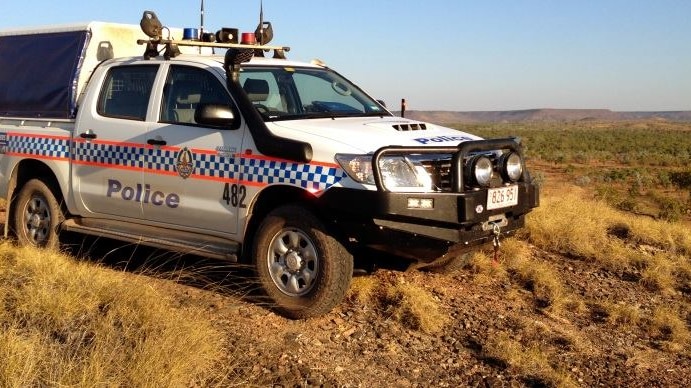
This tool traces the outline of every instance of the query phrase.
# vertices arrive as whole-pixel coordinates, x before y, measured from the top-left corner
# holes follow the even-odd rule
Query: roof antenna
[[[201,0],[200,19],[200,26],[199,37],[197,37],[201,40],[204,35],[204,2],[205,1]],[[199,50],[200,55],[202,52],[202,48],[200,45]]]
[[[258,29],[259,33],[258,42],[259,40],[259,45],[263,45],[265,42],[263,41],[264,37],[264,33],[263,12],[263,0],[260,0],[260,17]]]
[[[273,31],[272,26],[270,22],[264,22],[263,15],[263,3],[264,2],[260,1],[260,17],[259,24],[255,31],[255,36],[256,40],[260,46],[268,44],[273,38]],[[262,49],[256,49],[255,56],[263,57],[264,55]]]

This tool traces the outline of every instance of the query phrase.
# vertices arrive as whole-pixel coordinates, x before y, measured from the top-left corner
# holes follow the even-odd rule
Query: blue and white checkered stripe
[[[195,167],[193,177],[235,180],[257,185],[288,184],[314,191],[323,191],[346,177],[344,171],[336,166],[299,163],[288,161],[259,158],[248,155],[227,156],[193,151]],[[173,149],[153,149],[134,144],[114,144],[77,141],[74,146],[75,150],[73,155],[75,162],[94,163],[106,166],[132,168],[142,168],[149,171],[174,173],[176,169],[177,155],[178,151]],[[7,152],[55,159],[59,158],[70,159],[70,138],[27,136],[13,134],[7,138]]]
[[[239,164],[242,159],[238,157],[230,157],[211,154],[193,153],[195,164],[195,170],[194,174],[212,178],[225,179],[240,179],[240,166]]]
[[[140,164],[141,154],[146,150],[140,147],[132,145],[119,145],[79,142],[75,143],[75,151],[74,160],[78,162],[85,162],[134,168],[141,168]]]
[[[16,135],[12,134],[8,139],[7,144],[7,152],[12,153],[16,153],[30,155],[38,157],[65,159],[70,157],[69,138],[41,137]]]
[[[176,158],[176,152],[168,149],[145,149],[141,151],[146,155],[142,158],[142,167],[148,170],[159,171],[175,172]]]
[[[195,175],[224,179],[234,179],[253,184],[266,185],[279,183],[284,184],[296,185],[310,190],[321,191],[338,182],[346,176],[342,170],[336,167],[292,162],[291,161],[262,159],[249,156],[226,157],[217,155],[195,153]]]
[[[296,162],[246,158],[242,158],[240,163],[241,175],[241,180],[261,184],[274,184],[278,183],[296,185],[309,190],[322,191],[338,182],[346,176],[343,170],[335,167],[311,164],[295,163]]]

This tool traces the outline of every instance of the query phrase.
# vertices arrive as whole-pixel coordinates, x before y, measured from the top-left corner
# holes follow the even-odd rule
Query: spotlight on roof
[[[162,32],[163,28],[162,24],[159,20],[156,15],[153,11],[144,11],[142,18],[140,22],[140,26],[143,32],[148,36],[153,39],[159,40],[162,39]]]

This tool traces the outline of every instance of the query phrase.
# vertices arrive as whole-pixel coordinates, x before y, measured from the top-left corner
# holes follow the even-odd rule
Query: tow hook
[[[493,248],[494,246],[493,264],[494,266],[498,265],[499,254],[499,250],[501,245],[500,239],[501,233],[501,227],[499,222],[497,222],[493,224],[492,234],[493,236]]]

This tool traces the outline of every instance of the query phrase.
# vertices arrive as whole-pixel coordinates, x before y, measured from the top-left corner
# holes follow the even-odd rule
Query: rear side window
[[[110,69],[101,91],[98,102],[97,111],[102,116],[144,121],[145,119],[153,84],[158,70],[158,66],[123,66]]]

